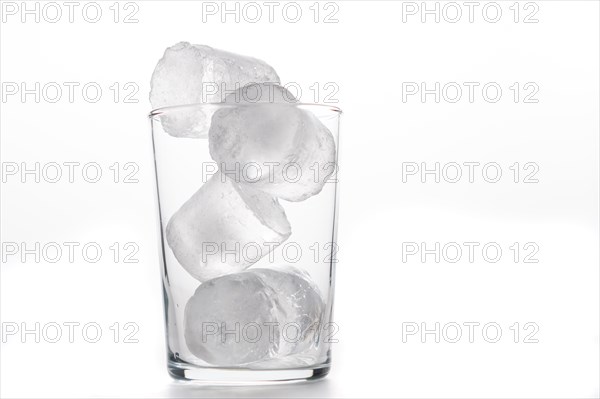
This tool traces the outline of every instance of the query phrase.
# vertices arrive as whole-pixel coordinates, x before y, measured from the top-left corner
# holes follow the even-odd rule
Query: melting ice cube
[[[218,103],[223,101],[226,94],[254,82],[280,82],[279,77],[273,68],[261,60],[215,49],[204,45],[193,45],[184,41],[166,49],[164,54],[157,64],[151,79],[150,101],[153,108],[203,103]],[[161,116],[161,120],[164,130],[171,135],[179,137],[205,137],[208,132],[208,127],[213,109],[197,107],[171,111],[168,115]]]
[[[295,100],[291,93],[281,86],[269,84],[256,84],[244,88],[227,96],[225,102],[236,105],[218,110],[213,116],[209,134],[209,147],[211,155],[223,172],[236,181],[241,182],[279,198],[291,201],[302,201],[320,192],[326,181],[333,172],[336,152],[334,139],[330,131],[310,112],[291,103]],[[252,97],[253,93],[258,93],[258,99]]]
[[[315,341],[318,337],[324,305],[317,287],[310,280],[308,275],[293,267],[279,269],[250,269],[241,273],[224,276],[202,283],[186,306],[184,321],[185,337],[188,348],[196,356],[212,364],[222,366],[233,366],[256,362],[261,362],[256,366],[267,368],[271,365],[303,366],[316,359],[317,349]]]
[[[201,284],[186,305],[184,319],[184,336],[189,350],[197,357],[213,365],[226,366],[241,365],[272,357],[275,349],[275,343],[279,341],[279,330],[274,326],[270,336],[270,327],[277,319],[277,309],[273,297],[273,293],[259,277],[252,273],[243,272],[220,277]]]
[[[277,199],[250,187],[241,186],[222,174],[216,173],[170,218],[166,228],[166,236],[168,244],[180,264],[193,276],[199,280],[203,281],[226,274],[242,271],[257,261],[287,239],[291,233],[291,228],[284,211]]]

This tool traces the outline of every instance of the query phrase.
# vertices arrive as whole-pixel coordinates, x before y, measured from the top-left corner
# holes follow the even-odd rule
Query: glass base
[[[174,378],[181,381],[189,381],[209,385],[254,385],[285,384],[323,379],[329,373],[330,367],[328,364],[302,368],[292,369],[253,369],[231,368],[215,368],[195,366],[187,363],[175,362],[170,360],[168,363],[168,372]]]

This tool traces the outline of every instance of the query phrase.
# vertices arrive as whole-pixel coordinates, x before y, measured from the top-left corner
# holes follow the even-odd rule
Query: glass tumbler
[[[331,347],[338,329],[332,321],[337,246],[336,242],[338,189],[339,122],[341,110],[331,106],[312,104],[227,104],[221,103],[169,107],[153,110],[150,115],[156,176],[160,237],[160,259],[164,299],[168,371],[174,378],[216,384],[255,384],[321,379],[330,371]]]

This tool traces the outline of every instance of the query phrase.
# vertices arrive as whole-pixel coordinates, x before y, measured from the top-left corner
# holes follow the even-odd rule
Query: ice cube
[[[184,334],[187,345],[192,354],[209,363],[221,366],[236,366],[257,362],[257,367],[268,368],[274,365],[301,366],[305,366],[316,358],[314,350],[324,306],[318,289],[310,280],[309,276],[295,268],[288,267],[280,269],[250,269],[243,272],[224,276],[204,282],[198,288],[186,305],[184,319]]]
[[[311,280],[307,273],[295,267],[288,266],[275,269],[256,268],[248,270],[258,275],[274,292],[277,298],[279,312],[278,319],[281,338],[277,354],[279,357],[306,352],[316,348],[318,344],[324,307],[323,300],[318,288]]]
[[[248,84],[256,82],[281,82],[273,68],[261,60],[216,49],[203,45],[196,45],[185,42],[181,42],[167,49],[154,70],[151,80],[150,102],[154,108],[202,103],[218,103],[223,101],[226,93],[234,91]],[[178,137],[206,137],[213,108],[207,107],[195,107],[172,111],[160,117],[164,130],[171,135]]]
[[[272,357],[279,341],[279,331],[276,325],[278,311],[274,299],[274,293],[256,274],[246,272],[219,277],[201,284],[187,303],[184,316],[184,335],[188,350],[197,357],[211,364],[221,366],[237,366]]]
[[[166,236],[168,244],[180,264],[196,279],[203,281],[226,274],[242,271],[257,261],[287,239],[291,233],[291,228],[284,211],[277,199],[250,187],[243,187],[222,174],[216,173],[170,218],[166,228]]]
[[[283,87],[271,84],[253,84],[240,90],[227,96],[224,102],[237,105],[217,110],[213,116],[209,134],[209,147],[211,155],[223,172],[236,181],[244,183],[279,198],[291,201],[302,201],[320,192],[329,176],[333,173],[336,153],[335,142],[331,132],[309,111],[293,104],[293,96]],[[258,100],[252,101],[251,93],[260,93]]]

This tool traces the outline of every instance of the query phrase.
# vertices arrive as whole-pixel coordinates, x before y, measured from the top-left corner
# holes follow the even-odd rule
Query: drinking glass
[[[160,260],[164,301],[168,371],[173,378],[219,384],[244,384],[286,382],[318,379],[328,374],[331,363],[331,348],[338,327],[332,321],[332,313],[337,246],[336,242],[338,190],[339,123],[341,110],[331,106],[312,104],[288,104],[284,106],[314,117],[331,133],[335,147],[332,162],[309,164],[301,172],[314,174],[316,181],[323,175],[329,175],[319,193],[300,201],[275,199],[283,209],[291,227],[291,236],[246,269],[237,269],[226,275],[200,280],[185,268],[169,243],[167,227],[174,216],[212,178],[229,179],[220,175],[224,167],[212,158],[207,134],[178,135],[171,132],[169,126],[194,121],[208,129],[212,116],[224,110],[234,111],[236,107],[251,115],[255,109],[271,105],[221,103],[189,105],[156,109],[150,113],[157,188],[158,225],[160,232]],[[239,295],[233,288],[217,290],[219,282],[250,278],[251,274],[265,269],[292,273],[290,279],[307,291],[290,291],[289,287],[277,291],[272,282],[265,285],[266,294],[258,290],[252,292],[251,298],[238,301],[248,317],[262,319],[262,313],[273,311],[252,303],[256,295],[281,311],[268,327],[269,337],[265,338],[267,329],[259,323],[225,325],[218,317],[202,323],[202,331],[186,332],[186,319],[195,313],[210,314],[230,311],[223,303],[222,296]],[[224,197],[217,201],[199,200],[197,215],[208,215],[207,222],[193,220],[194,212],[181,215],[180,221],[210,231],[211,221],[219,223],[222,218],[244,224],[247,210],[234,208],[227,214],[220,214],[224,206],[229,206],[228,198]],[[256,246],[240,241],[238,246],[222,252],[220,257],[256,257]],[[217,360],[220,342],[225,349],[244,359],[255,353],[264,353],[257,360],[229,363]],[[293,320],[286,319],[298,306],[297,302],[319,296],[322,305],[300,310]],[[208,355],[191,350],[189,339],[211,346]],[[191,299],[203,284],[206,291],[200,302],[192,306]],[[243,164],[236,173],[257,174]],[[182,240],[192,240],[192,245],[206,246],[206,242],[195,242],[184,234]],[[245,186],[256,189],[246,180],[231,183]],[[287,169],[288,174],[298,173],[297,167]],[[219,241],[219,232],[215,226],[215,241]],[[306,318],[313,323],[306,329]],[[298,151],[303,151],[303,143],[299,143]],[[186,313],[189,302],[192,308]]]

